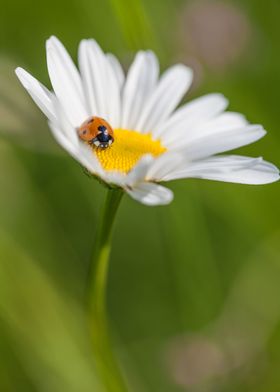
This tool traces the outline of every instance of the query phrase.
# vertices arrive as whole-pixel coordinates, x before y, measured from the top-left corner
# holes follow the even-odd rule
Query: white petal
[[[108,60],[111,65],[111,66],[115,73],[116,78],[118,82],[120,90],[123,87],[125,79],[125,77],[123,69],[117,57],[110,53],[109,53],[106,55]]]
[[[111,124],[113,128],[119,128],[121,123],[121,95],[120,74],[120,69],[118,75],[116,72],[116,67],[114,67],[108,57],[106,55],[105,60],[106,64],[107,80],[108,89],[106,92],[106,97],[108,108],[108,120]]]
[[[216,156],[218,157],[213,157],[203,160],[187,164],[185,168],[178,170],[173,173],[166,176],[163,180],[165,181],[183,178],[198,178],[214,180],[227,182],[249,184],[264,184],[274,182],[279,180],[279,170],[272,164],[262,160],[262,158],[252,158],[240,156]]]
[[[239,113],[233,112],[225,112],[210,120],[203,123],[197,128],[199,132],[203,133],[203,135],[212,133],[213,129],[217,130],[218,131],[226,129],[235,129],[249,124],[245,116]]]
[[[190,86],[192,81],[192,71],[186,66],[178,64],[167,70],[162,76],[155,90],[150,97],[144,107],[141,115],[137,124],[136,129],[145,133],[153,132],[155,128],[163,124],[181,100]]]
[[[149,206],[162,205],[169,204],[173,199],[173,192],[167,188],[160,185],[155,184],[146,182],[143,182],[134,187],[132,190],[126,189],[127,193],[134,199],[144,204]]]
[[[77,145],[74,144],[65,134],[58,125],[59,124],[55,123],[49,122],[49,126],[55,139],[60,146],[64,149],[72,156],[76,159]]]
[[[98,111],[98,106],[96,100],[96,96],[97,92],[95,86],[95,78],[98,78],[98,71],[94,69],[91,63],[95,60],[89,50],[89,46],[87,40],[82,40],[80,43],[78,52],[79,66],[81,74],[87,105],[88,110],[90,115],[97,115]]]
[[[183,127],[176,129],[176,132],[170,132],[168,136],[167,133],[162,139],[167,148],[172,149],[180,149],[189,144],[198,140],[202,137],[207,136],[212,136],[216,134],[222,135],[222,133],[226,134],[228,131],[232,131],[236,129],[245,128],[248,124],[248,122],[244,116],[238,113],[229,112],[225,112],[216,117],[211,120],[203,122],[199,124],[193,126],[191,129],[189,128],[184,129]]]
[[[50,79],[55,93],[73,126],[77,127],[89,116],[89,112],[86,109],[85,99],[80,76],[72,60],[64,47],[58,39],[52,36],[47,42],[46,46],[47,50],[47,62]]]
[[[31,75],[22,68],[17,68],[15,72],[20,81],[24,87],[28,92],[34,101],[40,109],[47,117],[51,121],[55,121],[55,116],[52,104],[52,98],[53,94],[44,86],[37,80]]]
[[[108,110],[107,99],[106,95],[108,86],[107,73],[104,54],[99,46],[96,41],[89,39],[91,40],[82,40],[79,50],[79,62],[80,60],[80,53],[84,53],[82,52],[85,51],[88,57],[88,65],[90,69],[91,73],[92,81],[84,79],[84,83],[88,83],[88,89],[92,89],[95,93],[96,107],[96,115],[103,117],[109,121],[108,116]],[[82,62],[80,62],[81,71],[82,69]]]
[[[182,146],[182,151],[189,160],[195,160],[207,157],[216,154],[231,150],[252,143],[261,138],[266,134],[265,130],[259,125],[248,125],[248,126],[237,129],[222,131],[212,134],[200,137],[193,141],[191,141],[187,144]]]
[[[115,128],[119,126],[120,122],[120,88],[118,79],[115,71],[99,46],[94,40],[82,40],[79,49],[79,62],[82,75],[83,83],[91,115],[96,115],[104,118]]]
[[[162,137],[164,142],[165,143],[169,143],[174,140],[178,140],[179,137],[191,137],[196,134],[195,129],[198,125],[202,124],[215,117],[224,111],[228,105],[228,100],[221,94],[208,94],[208,95],[198,98],[184,105],[174,112],[166,122],[156,127],[153,133],[155,137]]]
[[[125,186],[126,176],[124,173],[117,171],[111,171],[103,170],[103,172],[101,176],[100,176],[104,182],[105,181],[107,184],[111,184],[124,188]]]
[[[138,52],[129,70],[126,82],[123,91],[122,114],[122,120],[121,124],[124,129],[133,129],[137,130],[137,124],[141,113],[145,104],[156,84],[159,72],[159,65],[156,56],[151,52]]]
[[[126,180],[126,184],[127,186],[132,187],[139,183],[143,182],[144,181],[148,171],[150,168],[155,159],[154,159],[152,155],[147,154],[142,157],[137,163],[133,169],[128,173]]]
[[[74,128],[62,107],[61,102],[56,98],[58,97],[54,96],[52,98],[52,104],[54,112],[55,118],[56,119],[52,122],[60,132],[61,132],[69,139],[71,143],[77,146],[79,146],[78,145],[80,141],[77,132],[76,128]]]
[[[159,182],[168,175],[179,169],[187,159],[181,154],[170,152],[172,153],[168,152],[163,154],[158,158],[154,159],[148,170],[146,174],[146,180],[151,181],[155,181]]]

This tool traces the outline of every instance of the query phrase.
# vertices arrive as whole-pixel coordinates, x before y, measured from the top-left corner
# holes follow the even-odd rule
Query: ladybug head
[[[99,132],[97,136],[93,141],[93,144],[97,147],[102,148],[106,148],[113,143],[113,138],[109,133],[106,126],[102,125],[98,127]]]

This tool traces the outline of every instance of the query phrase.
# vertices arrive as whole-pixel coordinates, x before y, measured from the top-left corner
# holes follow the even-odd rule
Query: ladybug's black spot
[[[92,118],[88,120],[87,124],[89,124],[93,122],[94,122],[94,118]]]
[[[87,130],[84,130],[83,132],[84,136],[87,132]]]
[[[100,125],[98,128],[99,131],[103,133],[104,132],[108,129],[103,125]]]

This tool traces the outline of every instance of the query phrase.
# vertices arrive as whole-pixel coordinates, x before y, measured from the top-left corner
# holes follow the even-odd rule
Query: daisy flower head
[[[246,184],[264,184],[273,182],[279,179],[279,172],[276,167],[260,158],[252,158],[235,155],[218,155],[256,141],[265,135],[265,131],[261,125],[250,125],[242,114],[225,111],[229,102],[220,94],[210,94],[194,100],[176,109],[192,82],[192,70],[181,64],[175,65],[159,76],[159,66],[157,58],[152,51],[138,51],[126,77],[117,58],[111,54],[105,54],[94,40],[82,40],[79,46],[79,71],[75,65],[61,42],[53,36],[46,43],[48,70],[53,92],[50,91],[22,68],[17,68],[16,73],[21,82],[38,106],[48,118],[50,129],[58,143],[91,173],[110,186],[122,188],[133,198],[147,205],[168,204],[173,198],[172,191],[158,183],[185,178],[199,178]]]

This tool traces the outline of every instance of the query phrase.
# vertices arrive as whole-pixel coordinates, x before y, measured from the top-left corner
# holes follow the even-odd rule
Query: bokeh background
[[[95,37],[105,50],[117,54],[126,70],[137,49],[151,48],[158,54],[163,69],[176,62],[183,62],[195,68],[195,82],[186,100],[210,92],[221,92],[230,98],[230,110],[244,112],[253,123],[262,123],[270,133],[262,140],[237,152],[254,156],[262,156],[280,166],[279,99],[280,75],[280,2],[276,0],[201,0],[56,0],[40,1],[1,0],[0,25],[0,357],[0,392],[72,392],[103,391],[97,380],[87,329],[85,314],[85,296],[89,258],[93,243],[96,219],[106,191],[100,185],[86,176],[80,166],[56,145],[50,135],[44,118],[14,76],[14,68],[20,64],[49,87],[45,58],[44,42],[51,35],[59,36],[76,60],[78,41],[83,38]],[[137,392],[230,392],[276,392],[280,390],[280,267],[279,184],[255,187],[194,180],[170,183],[176,197],[168,207],[147,208],[126,197],[123,201],[116,222],[108,290],[108,307],[114,339],[114,347],[130,382],[131,390]]]

